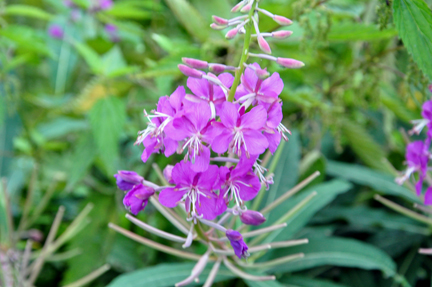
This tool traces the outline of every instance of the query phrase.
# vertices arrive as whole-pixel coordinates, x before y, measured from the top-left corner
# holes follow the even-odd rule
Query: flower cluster
[[[416,173],[418,178],[415,181],[415,189],[418,196],[422,194],[424,182],[426,180],[429,186],[426,190],[424,197],[424,203],[427,205],[432,205],[432,180],[427,173],[430,169],[429,162],[432,157],[430,150],[432,135],[432,101],[426,101],[422,107],[422,115],[423,119],[413,121],[414,127],[410,132],[410,134],[420,134],[425,127],[427,128],[426,137],[423,141],[420,140],[409,143],[406,148],[406,162],[407,168],[403,175],[397,178],[396,181],[398,184],[402,184]]]
[[[166,238],[183,243],[183,248],[189,247],[195,238],[209,245],[209,251],[200,258],[190,277],[176,285],[181,286],[191,283],[203,269],[211,253],[221,257],[227,267],[236,274],[235,268],[225,255],[236,255],[239,259],[248,257],[249,253],[271,248],[271,245],[249,247],[243,239],[250,234],[222,226],[230,217],[237,216],[243,224],[257,226],[267,221],[262,213],[247,209],[246,202],[255,198],[262,189],[268,188],[273,182],[272,176],[261,164],[260,156],[268,150],[273,155],[282,139],[287,140],[290,132],[282,123],[283,116],[280,95],[285,85],[277,72],[271,74],[257,63],[246,64],[248,57],[258,57],[274,61],[287,68],[301,68],[303,63],[293,59],[273,57],[265,37],[285,38],[293,33],[289,31],[279,31],[271,33],[260,33],[258,12],[268,16],[281,25],[291,25],[290,20],[259,8],[258,1],[244,0],[233,8],[233,13],[238,11],[249,14],[228,20],[214,16],[215,23],[210,26],[217,30],[235,26],[226,35],[230,39],[241,33],[250,38],[256,37],[259,48],[267,54],[252,54],[247,44],[244,48],[245,56],[236,67],[184,57],[178,68],[187,78],[187,89],[181,85],[169,96],[160,97],[155,109],[148,113],[144,109],[144,114],[148,121],[147,128],[139,132],[135,145],[143,145],[142,161],[146,163],[151,155],[163,153],[167,158],[175,153],[184,155],[183,160],[173,166],[169,165],[162,171],[166,186],[161,186],[145,181],[142,177],[131,171],[120,171],[115,175],[118,187],[127,192],[123,203],[133,215],[144,209],[149,199],[188,237],[183,238],[158,230],[130,216],[127,218],[142,228]],[[175,208],[183,210],[189,224],[187,229],[163,208]],[[286,226],[282,224],[251,232],[254,236]],[[277,247],[292,246],[292,242],[278,242]],[[249,280],[268,280],[274,278],[269,276],[258,279],[252,276]],[[217,232],[221,232],[226,236],[220,238]],[[229,241],[232,251],[224,243]],[[308,243],[304,240],[294,244]]]

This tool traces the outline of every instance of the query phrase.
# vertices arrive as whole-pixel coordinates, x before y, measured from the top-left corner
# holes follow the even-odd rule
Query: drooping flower
[[[220,86],[212,84],[212,83],[205,79],[201,79],[189,77],[187,81],[187,87],[191,90],[193,94],[187,94],[186,99],[193,102],[206,102],[210,106],[212,118],[215,118],[219,112],[222,105],[226,100],[226,96],[223,89]],[[223,73],[218,76],[218,78],[227,88],[231,87],[235,77],[228,73]]]
[[[146,115],[149,120],[148,127],[144,130],[140,131],[137,140],[135,144],[143,143],[145,147],[141,158],[145,163],[152,153],[159,153],[160,151],[164,151],[165,156],[169,157],[175,152],[178,146],[178,142],[166,136],[164,129],[172,125],[172,120],[177,117],[181,116],[183,112],[183,105],[182,103],[185,96],[185,90],[183,86],[179,86],[170,97],[165,96],[160,98],[156,110],[153,115],[149,115],[145,112]]]
[[[406,180],[410,178],[413,173],[417,172],[419,178],[415,185],[417,195],[420,195],[422,191],[423,182],[426,176],[428,166],[429,156],[428,148],[423,141],[416,141],[407,145],[406,152],[406,161],[408,168],[403,176],[396,179],[397,184],[402,184]]]
[[[123,203],[126,209],[127,208],[132,214],[136,215],[145,208],[148,202],[148,200],[153,194],[154,196],[155,191],[153,188],[146,186],[142,184],[137,184],[139,185],[136,185],[128,192],[124,198]]]
[[[171,138],[177,141],[185,141],[180,151],[187,150],[185,161],[189,157],[192,162],[191,168],[196,172],[203,172],[208,168],[210,161],[210,149],[205,145],[203,143],[211,144],[216,134],[215,135],[216,130],[211,124],[210,120],[211,118],[211,110],[208,104],[204,102],[202,102],[195,104],[191,103],[184,111],[184,113],[181,117],[174,119],[172,125],[166,129],[166,134]]]
[[[217,195],[212,191],[215,189],[219,189],[219,171],[218,167],[211,164],[205,172],[196,172],[192,170],[191,163],[183,161],[177,164],[176,164],[172,172],[172,178],[176,186],[163,189],[160,193],[159,198],[160,203],[165,206],[171,208],[177,206],[180,202],[184,202],[186,210],[191,218],[200,217],[208,220],[212,220],[225,211],[224,206],[219,204]]]
[[[242,258],[246,258],[249,256],[247,243],[245,243],[241,234],[241,233],[235,230],[230,229],[226,231],[226,235],[230,242],[230,243],[234,250],[235,255],[240,259]]]
[[[220,115],[221,122],[214,122],[213,124],[217,131],[218,136],[214,140],[212,144],[212,149],[217,153],[223,153],[227,151],[235,153],[240,156],[243,149],[247,156],[262,154],[268,146],[268,141],[261,131],[267,120],[267,115],[264,107],[260,105],[253,108],[248,112],[244,114],[244,108],[241,108],[240,113],[238,110],[238,105],[228,102],[224,102],[222,108]]]
[[[248,225],[252,225],[256,226],[260,225],[266,221],[266,218],[259,212],[251,210],[248,210],[241,213],[240,218],[241,222]]]
[[[136,173],[137,172],[131,171],[121,170],[116,174],[114,176],[116,179],[116,183],[119,189],[126,191],[128,191],[132,189],[135,185],[141,184],[144,180],[145,179]]]
[[[61,26],[57,24],[54,24],[50,26],[48,30],[48,34],[53,38],[58,39],[62,39],[64,35],[64,31],[62,27]]]
[[[256,197],[261,187],[260,181],[253,171],[252,168],[256,160],[256,157],[252,157],[248,159],[246,156],[242,156],[238,164],[234,167],[228,168],[224,166],[220,167],[221,190],[220,191],[224,199],[227,203],[234,199],[237,206],[243,206],[245,201],[249,201]]]
[[[288,139],[286,133],[292,134],[281,122],[283,117],[282,110],[282,103],[276,101],[269,105],[262,105],[264,106],[268,106],[267,111],[267,120],[265,125],[263,129],[264,131],[264,135],[267,139],[269,143],[269,149],[272,154],[274,153],[279,145],[282,137],[286,142]]]
[[[237,101],[242,103],[246,107],[260,103],[272,103],[278,100],[278,95],[282,92],[284,85],[282,80],[277,72],[273,73],[271,76],[264,80],[260,79],[252,68],[247,67],[244,73],[241,77],[241,84],[238,88],[236,92],[235,97]],[[256,68],[261,70],[261,67],[256,63],[251,65]]]

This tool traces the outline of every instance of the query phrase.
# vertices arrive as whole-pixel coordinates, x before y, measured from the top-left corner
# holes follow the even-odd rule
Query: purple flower
[[[226,235],[230,242],[232,247],[233,247],[235,254],[239,259],[243,258],[247,258],[249,256],[247,243],[245,243],[242,236],[240,232],[231,229],[226,231]]]
[[[432,101],[427,101],[423,104],[422,109],[422,115],[423,119],[415,120],[411,121],[414,125],[413,129],[410,132],[410,134],[420,134],[424,127],[428,128],[426,145],[427,144],[429,146],[432,136]]]
[[[179,86],[170,97],[165,96],[160,98],[157,106],[157,110],[154,111],[154,115],[146,115],[150,121],[149,120],[148,127],[144,130],[139,132],[139,136],[135,144],[143,143],[145,147],[141,158],[145,163],[152,153],[159,153],[160,151],[164,151],[165,156],[168,157],[172,155],[176,150],[178,146],[178,142],[166,136],[165,129],[169,129],[172,124],[172,119],[179,117],[183,114],[183,106],[182,102],[185,96],[185,90],[183,86]]]
[[[62,27],[61,26],[57,24],[54,24],[50,26],[48,30],[48,34],[53,38],[58,39],[62,39],[64,35],[64,31]]]
[[[136,215],[147,206],[148,200],[155,192],[153,188],[139,184],[137,185],[136,185],[128,192],[124,198],[123,203],[126,209],[128,209],[132,214]]]
[[[253,171],[252,168],[256,160],[256,157],[246,158],[246,156],[242,156],[239,162],[235,168],[234,167],[228,168],[224,166],[220,167],[220,172],[221,188],[220,192],[227,203],[234,199],[237,206],[243,206],[245,201],[249,201],[256,197],[261,187],[261,184],[259,179]]]
[[[76,6],[76,4],[71,0],[64,0],[63,2],[64,6],[65,6],[69,8],[75,8]]]
[[[212,126],[210,121],[211,117],[211,110],[208,104],[204,102],[201,102],[197,104],[190,104],[190,106],[186,108],[182,117],[174,119],[172,126],[166,128],[166,132],[167,136],[177,141],[184,141],[181,151],[187,148],[186,160],[188,156],[193,163],[191,167],[195,172],[202,172],[208,169],[210,161],[210,149],[202,143],[204,142],[210,144],[211,144],[215,136],[215,128]]]
[[[99,5],[102,10],[106,10],[111,9],[113,5],[113,1],[111,0],[99,0]]]
[[[242,223],[249,225],[253,225],[256,226],[260,225],[266,221],[266,218],[259,212],[251,210],[247,210],[240,215],[240,219]]]
[[[424,197],[424,204],[427,205],[432,205],[432,187],[428,187]]]
[[[243,105],[247,107],[251,105],[255,105],[258,103],[272,103],[278,100],[278,96],[282,91],[284,86],[283,82],[278,73],[274,73],[268,78],[264,80],[259,79],[256,73],[253,69],[248,67],[245,71],[241,78],[241,84],[238,88],[236,92],[235,96],[238,101],[243,103]],[[262,69],[257,63],[251,64],[257,69]]]
[[[419,176],[419,180],[417,182],[415,186],[417,195],[420,195],[422,191],[423,181],[426,176],[429,157],[428,147],[421,141],[416,141],[407,145],[406,152],[406,160],[408,168],[403,176],[396,179],[397,184],[402,184],[406,180],[415,172],[417,172]]]
[[[241,151],[243,148],[249,158],[250,155],[258,155],[264,152],[269,145],[267,139],[260,131],[265,124],[267,119],[267,115],[263,106],[257,106],[253,108],[248,112],[244,114],[244,107],[240,111],[236,110],[238,106],[230,102],[223,102],[222,109],[220,115],[221,122],[214,122],[213,124],[217,131],[218,136],[214,140],[212,144],[212,149],[217,153],[223,153],[228,150],[241,156]]]
[[[265,125],[263,129],[264,131],[264,135],[267,139],[269,143],[269,149],[272,154],[274,153],[279,145],[282,137],[285,141],[289,140],[285,134],[286,133],[292,134],[281,122],[283,117],[282,110],[282,103],[276,101],[269,105],[268,104],[267,115],[267,120]]]
[[[120,38],[118,34],[118,29],[116,25],[112,24],[106,24],[105,26],[105,30],[109,37],[112,43],[113,42],[117,42],[121,39]]]
[[[174,166],[170,165],[168,165],[164,168],[163,173],[163,174],[168,183],[173,184],[174,184],[172,177],[172,173]]]
[[[189,77],[187,81],[187,87],[191,90],[193,94],[187,94],[186,99],[193,102],[200,102],[202,101],[208,103],[211,109],[212,118],[215,118],[217,113],[219,115],[222,104],[226,101],[226,97],[223,90],[220,86],[214,85],[205,79],[201,79]],[[217,77],[227,88],[231,87],[235,77],[228,73],[223,73]]]
[[[205,172],[196,172],[192,170],[191,163],[183,161],[177,164],[176,164],[172,172],[172,178],[176,186],[164,189],[160,192],[159,199],[160,203],[165,206],[171,208],[177,206],[180,202],[184,202],[186,210],[191,217],[201,217],[205,219],[212,220],[225,211],[223,205],[219,203],[218,197],[213,191],[213,189],[219,189],[219,171],[218,167],[211,164]]]
[[[113,176],[116,178],[116,183],[119,189],[126,191],[131,190],[134,186],[142,183],[144,179],[144,178],[139,175],[135,172],[131,171],[120,170],[119,172]]]

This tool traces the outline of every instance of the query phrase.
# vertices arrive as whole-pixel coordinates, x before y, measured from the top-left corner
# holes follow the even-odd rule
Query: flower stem
[[[239,68],[235,73],[235,78],[233,84],[231,88],[228,96],[228,100],[229,102],[233,102],[236,90],[240,82],[240,78],[243,73],[245,69],[244,63],[245,63],[248,57],[248,55],[252,31],[252,22],[251,18],[253,17],[253,13],[255,12],[255,8],[257,0],[254,0],[251,10],[249,11],[248,18],[248,23],[244,26],[246,31],[244,41],[243,49],[241,57],[239,64]]]

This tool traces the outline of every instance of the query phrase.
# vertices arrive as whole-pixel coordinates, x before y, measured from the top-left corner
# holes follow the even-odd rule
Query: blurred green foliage
[[[162,168],[181,156],[168,159],[156,154],[144,165],[139,158],[142,148],[133,145],[137,132],[146,126],[141,110],[152,110],[159,97],[171,94],[177,85],[185,85],[186,80],[176,68],[182,57],[192,57],[237,66],[242,44],[240,39],[226,41],[222,32],[209,29],[212,14],[229,18],[233,0],[116,0],[112,10],[88,13],[89,1],[73,0],[78,7],[75,12],[57,0],[12,0],[0,4],[0,174],[5,180],[15,224],[22,217],[26,199],[32,189],[31,212],[35,210],[54,183],[53,195],[46,209],[27,228],[39,229],[46,236],[59,205],[66,206],[65,223],[72,221],[87,203],[94,203],[88,226],[70,240],[62,252],[78,250],[72,257],[47,262],[35,286],[56,286],[74,282],[107,262],[113,267],[90,286],[170,286],[188,275],[192,265],[128,240],[108,229],[110,221],[157,241],[164,241],[133,226],[125,219],[121,192],[116,189],[113,173],[120,169],[135,170],[150,180],[159,181],[152,163]],[[277,222],[286,212],[314,191],[318,193],[301,212],[286,220],[288,227],[270,237],[281,239],[310,238],[310,244],[286,249],[287,254],[305,252],[304,258],[268,271],[277,274],[278,282],[260,284],[236,279],[223,268],[216,286],[422,286],[430,282],[432,260],[416,253],[419,246],[430,246],[431,226],[395,213],[372,198],[377,192],[408,208],[421,201],[408,188],[394,184],[395,170],[403,170],[405,141],[403,129],[410,129],[409,121],[420,117],[421,103],[430,97],[427,86],[432,81],[432,22],[431,1],[415,0],[263,0],[260,4],[262,8],[293,19],[295,23],[289,27],[295,33],[286,41],[270,40],[274,55],[298,59],[307,64],[302,70],[286,70],[271,62],[261,61],[272,72],[278,71],[286,84],[281,96],[284,102],[284,124],[295,131],[286,145],[280,147],[279,161],[274,163],[275,183],[264,196],[264,203],[269,203],[316,170],[323,174],[305,189],[269,215],[268,224]],[[178,232],[150,205],[138,218],[167,231]],[[0,249],[6,250],[8,230],[4,221],[5,204],[0,198]],[[48,29],[53,23],[63,27],[65,35],[62,40],[49,37]],[[104,27],[108,23],[118,26],[119,42],[113,42]],[[273,31],[281,27],[264,18],[260,24],[262,31]],[[264,258],[276,256],[272,250]]]

